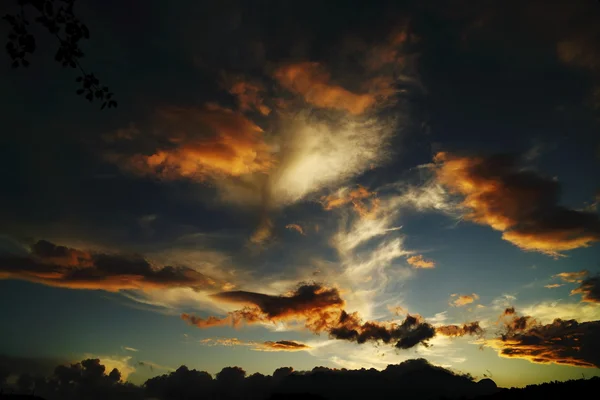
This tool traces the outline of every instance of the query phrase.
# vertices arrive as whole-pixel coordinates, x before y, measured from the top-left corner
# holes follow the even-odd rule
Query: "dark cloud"
[[[428,345],[428,341],[438,333],[447,336],[459,336],[481,334],[482,330],[477,322],[471,322],[461,326],[448,326],[435,328],[418,315],[407,315],[401,323],[391,322],[363,321],[357,312],[349,313],[343,308],[345,303],[337,289],[324,287],[319,284],[302,284],[295,290],[283,296],[275,296],[252,292],[240,291],[223,292],[212,296],[222,301],[245,304],[245,308],[230,312],[223,318],[212,316],[203,318],[183,313],[180,317],[190,324],[202,328],[227,325],[238,326],[243,322],[249,324],[261,322],[273,322],[294,320],[304,322],[306,328],[316,333],[326,332],[331,338],[355,342],[360,344],[371,342],[393,343],[397,348],[404,349],[411,348],[419,344]]]
[[[20,279],[52,286],[76,289],[96,289],[110,291],[117,291],[131,289],[147,289],[177,287],[190,287],[196,289],[204,289],[214,287],[217,283],[212,279],[193,269],[181,266],[171,266],[155,267],[146,259],[138,255],[113,254],[78,250],[64,246],[60,246],[44,240],[40,240],[32,245],[29,255],[20,255],[4,254],[0,255],[0,279]]]
[[[336,288],[327,288],[317,284],[301,284],[295,291],[283,296],[279,296],[267,295],[259,293],[240,291],[223,292],[212,296],[215,298],[227,302],[246,304],[257,307],[270,319],[282,318],[289,315],[309,314],[313,312],[333,308],[341,307],[345,304]]]
[[[279,341],[267,341],[263,343],[264,348],[268,350],[281,351],[297,351],[310,349],[310,346],[306,345],[306,344],[294,341],[284,340]]]
[[[600,217],[595,213],[570,209],[559,205],[560,197],[560,186],[556,180],[544,177],[532,171],[520,169],[517,156],[501,155],[485,157],[458,156],[447,153],[439,153],[435,156],[437,180],[455,193],[464,196],[463,205],[468,211],[465,217],[471,221],[489,226],[501,232],[504,239],[525,250],[536,251],[555,256],[562,252],[588,246],[600,240]]]
[[[579,287],[571,291],[571,294],[582,294],[582,301],[593,303],[600,303],[600,276],[593,276],[585,279],[580,283]]]
[[[600,368],[600,321],[593,321],[580,323],[575,320],[569,320],[555,319],[551,324],[542,324],[530,316],[519,316],[514,308],[506,309],[501,318],[504,326],[502,334],[498,338],[486,341],[488,345],[498,350],[500,356],[512,358],[522,358],[534,363],[540,363],[544,364],[551,363],[583,367],[595,367]]]

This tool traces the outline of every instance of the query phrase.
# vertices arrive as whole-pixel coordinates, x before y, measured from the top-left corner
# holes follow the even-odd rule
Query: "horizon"
[[[0,6],[2,33],[7,40],[5,59],[0,65],[3,128],[0,137],[0,315],[0,369],[14,377],[25,372],[51,376],[56,365],[94,359],[137,385],[182,366],[216,375],[222,368],[238,366],[247,372],[269,375],[280,367],[381,370],[415,359],[478,379],[490,378],[501,388],[600,376],[600,187],[596,176],[600,176],[600,2],[580,0],[562,4],[491,0],[474,5],[464,0],[341,2],[244,0],[159,2],[76,0],[72,9],[60,8],[59,1],[9,1]],[[44,15],[59,27],[55,34],[36,15]],[[82,53],[64,48],[71,39]],[[22,33],[21,17],[31,22]]]

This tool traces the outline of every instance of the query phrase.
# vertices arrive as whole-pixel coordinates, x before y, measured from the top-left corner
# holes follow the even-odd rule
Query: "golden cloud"
[[[428,269],[436,267],[435,266],[435,262],[431,260],[428,260],[424,259],[422,255],[416,255],[407,258],[407,262],[412,266],[416,268]]]
[[[245,341],[234,338],[208,338],[200,340],[200,344],[211,346],[224,346],[228,347],[239,346],[244,346],[251,347],[252,350],[257,351],[277,352],[282,351],[289,351],[289,352],[309,350],[311,347],[303,343],[289,340],[271,341],[260,342],[252,341]]]
[[[574,283],[579,283],[588,275],[588,271],[586,270],[581,270],[583,271],[571,272],[562,272],[555,275],[553,276],[559,278],[565,282]]]
[[[298,224],[287,224],[286,227],[286,229],[294,230],[303,235],[305,234],[303,228]]]
[[[458,307],[463,306],[470,304],[479,299],[479,296],[474,293],[472,294],[460,295],[456,294],[452,294],[450,298],[454,298],[451,302],[450,304]]]
[[[331,83],[331,76],[319,63],[313,62],[303,62],[285,65],[277,69],[274,73],[274,78],[284,87],[294,93],[300,94],[307,103],[322,108],[336,109],[346,111],[351,114],[358,115],[362,114],[376,103],[376,99],[374,95],[368,94],[358,94],[351,92],[340,86]]]
[[[513,308],[503,314],[504,324],[504,332],[500,337],[485,341],[485,344],[497,350],[501,357],[526,359],[534,363],[546,364],[550,363],[582,367],[600,367],[600,353],[599,349],[600,337],[600,321],[595,321],[579,323],[575,320],[569,320],[555,319],[552,323],[543,325],[530,316],[518,316]]]
[[[112,159],[124,168],[137,174],[157,176],[163,179],[172,179],[187,178],[202,181],[209,177],[214,178],[229,176],[237,177],[247,174],[268,172],[275,164],[271,149],[264,140],[262,129],[240,113],[214,104],[209,104],[200,108],[183,108],[171,107],[160,110],[158,114],[159,124],[164,127],[165,132],[161,133],[167,141],[151,154],[138,154],[131,156],[114,156]]]
[[[571,294],[581,294],[583,302],[596,303],[600,304],[600,276],[595,276],[593,277],[589,277],[583,280],[578,288],[571,291]]]
[[[457,156],[442,152],[435,155],[437,181],[464,198],[462,205],[470,211],[464,218],[480,224],[487,225],[496,230],[503,232],[502,238],[525,250],[536,251],[558,257],[561,252],[588,246],[592,243],[600,240],[600,218],[594,213],[569,209],[558,205],[559,184],[554,180],[544,178],[531,171],[519,169],[515,157],[507,156],[477,157]]]
[[[377,192],[372,192],[359,184],[354,190],[346,187],[340,189],[336,192],[327,196],[322,196],[321,201],[325,210],[330,210],[341,207],[348,204],[352,204],[354,210],[363,218],[373,218],[379,206],[379,200],[375,197]],[[367,200],[370,200],[370,205],[367,205]]]
[[[254,110],[265,116],[269,115],[271,112],[271,108],[264,104],[264,99],[263,94],[265,90],[262,84],[245,80],[241,78],[238,78],[228,83],[228,91],[237,98],[240,109],[244,111]]]

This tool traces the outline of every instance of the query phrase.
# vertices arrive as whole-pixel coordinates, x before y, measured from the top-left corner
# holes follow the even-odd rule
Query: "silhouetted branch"
[[[17,0],[20,7],[20,12],[16,14],[8,14],[3,17],[11,26],[6,47],[6,51],[11,58],[13,68],[29,66],[28,55],[32,55],[36,48],[36,41],[34,36],[27,30],[31,23],[26,14],[26,7],[33,8],[39,15],[32,20],[45,27],[48,32],[58,40],[59,46],[54,59],[64,67],[77,68],[83,75],[76,77],[76,82],[81,83],[81,88],[75,92],[79,95],[84,95],[87,100],[91,102],[95,99],[102,101],[101,109],[115,107],[117,104],[107,86],[102,86],[93,73],[87,73],[80,63],[80,59],[85,55],[79,45],[81,39],[90,39],[89,29],[75,15],[73,11],[75,0]]]

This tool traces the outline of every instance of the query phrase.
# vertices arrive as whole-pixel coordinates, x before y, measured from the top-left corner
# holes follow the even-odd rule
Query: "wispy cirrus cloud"
[[[306,351],[312,348],[308,345],[300,342],[288,340],[272,341],[259,342],[255,341],[246,341],[235,338],[208,338],[200,340],[201,345],[235,347],[237,346],[248,347],[255,351],[277,352],[282,351],[292,352],[299,351]]]

